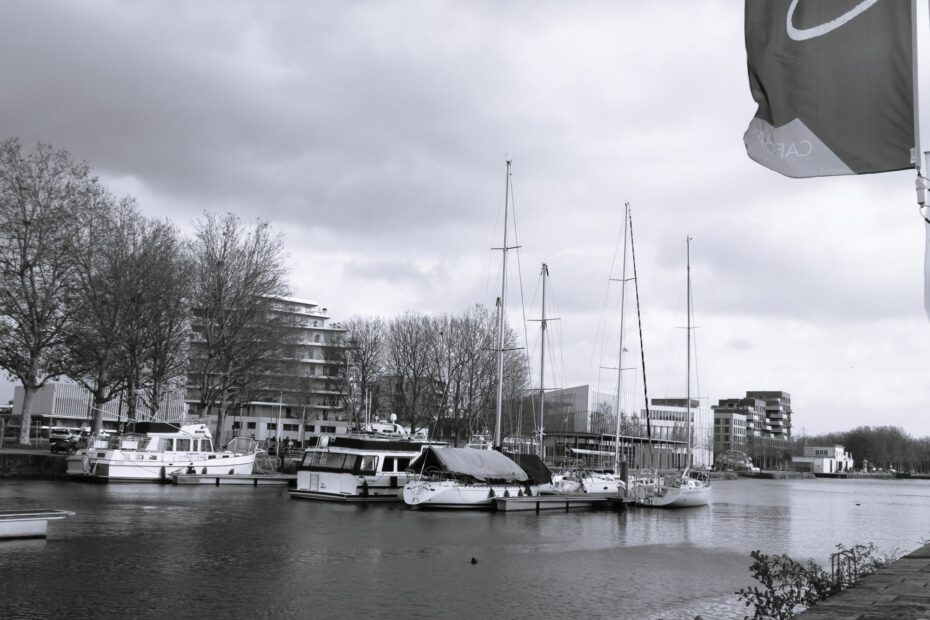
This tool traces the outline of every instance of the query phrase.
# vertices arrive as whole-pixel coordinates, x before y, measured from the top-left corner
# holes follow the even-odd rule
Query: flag
[[[749,156],[758,163],[790,177],[804,177],[883,172],[914,167],[914,108],[912,52],[911,3],[900,0],[745,0],[745,33],[750,89],[759,107],[743,138]]]

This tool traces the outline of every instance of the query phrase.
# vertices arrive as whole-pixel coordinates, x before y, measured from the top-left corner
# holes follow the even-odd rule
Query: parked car
[[[52,453],[58,453],[63,452],[69,454],[73,454],[78,448],[82,438],[80,434],[75,435],[71,435],[50,440],[50,449]]]
[[[64,427],[51,427],[49,430],[49,439],[50,443],[59,440],[66,440],[75,437],[80,438],[82,431],[80,428]]]

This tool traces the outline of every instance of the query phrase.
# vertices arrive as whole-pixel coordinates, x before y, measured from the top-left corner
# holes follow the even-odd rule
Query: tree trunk
[[[214,440],[215,445],[220,447],[225,446],[224,439],[224,429],[227,410],[227,392],[224,390],[221,401],[217,407],[217,422]]]
[[[102,429],[103,421],[103,407],[107,402],[103,401],[99,393],[95,393],[93,403],[93,413],[91,430],[92,434],[99,434]]]
[[[24,392],[23,403],[19,444],[27,448],[30,444],[31,410],[33,398],[38,389],[36,386],[23,384]]]

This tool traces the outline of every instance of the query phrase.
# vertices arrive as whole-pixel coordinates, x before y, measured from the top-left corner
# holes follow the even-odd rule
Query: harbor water
[[[874,542],[884,552],[913,550],[929,537],[930,480],[750,480],[716,481],[711,506],[684,510],[630,509],[622,512],[516,513],[413,511],[402,505],[344,505],[291,499],[284,487],[229,487],[128,484],[93,485],[66,481],[0,481],[0,509],[55,508],[76,512],[75,517],[50,523],[48,540],[0,542],[0,618],[118,617],[137,618],[356,618],[360,617],[537,618],[585,616],[603,618],[742,618],[746,610],[733,593],[753,583],[748,569],[753,549],[826,563],[835,546]]]

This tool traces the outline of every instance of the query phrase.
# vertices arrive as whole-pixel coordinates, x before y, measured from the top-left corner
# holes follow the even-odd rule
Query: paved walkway
[[[930,620],[930,543],[871,575],[862,578],[855,587],[840,593],[796,616],[800,620]]]

